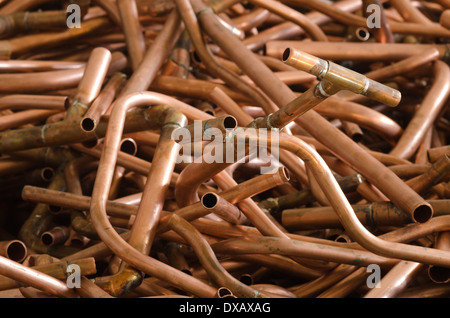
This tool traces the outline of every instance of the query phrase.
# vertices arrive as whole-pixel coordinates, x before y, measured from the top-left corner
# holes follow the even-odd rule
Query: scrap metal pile
[[[0,2],[0,201],[0,297],[31,298],[67,297],[86,298],[141,297],[190,298],[390,298],[443,297],[450,296],[450,68],[450,0],[366,0],[243,0],[4,0]]]

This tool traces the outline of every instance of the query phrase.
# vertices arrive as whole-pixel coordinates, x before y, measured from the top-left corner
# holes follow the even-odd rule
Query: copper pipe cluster
[[[450,68],[450,5],[448,1],[319,0],[176,0],[172,1],[112,0],[73,1],[11,0],[0,3],[0,272],[0,297],[45,298],[390,298],[439,297],[450,295]],[[67,22],[74,17],[68,6],[79,5],[79,28]],[[79,268],[79,287],[69,284],[71,267]]]

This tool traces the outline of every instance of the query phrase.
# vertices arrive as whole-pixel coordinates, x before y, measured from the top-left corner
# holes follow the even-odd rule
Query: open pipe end
[[[42,180],[48,182],[52,180],[55,174],[55,172],[53,168],[49,167],[46,167],[41,170],[41,176]]]
[[[219,199],[218,195],[212,192],[207,192],[209,193],[204,194],[201,199],[202,205],[207,209],[213,209],[218,203]]]
[[[291,48],[287,48],[287,50],[286,48],[282,55],[282,61],[286,63],[287,62],[290,60],[292,54],[292,50]]]
[[[124,152],[130,155],[136,155],[137,151],[137,146],[136,142],[132,139],[130,138],[126,138],[121,141],[120,147],[120,151]]]
[[[433,210],[431,206],[431,205],[426,204],[422,204],[415,208],[412,214],[413,221],[417,223],[425,223],[430,220],[433,215]]]
[[[290,181],[290,175],[289,170],[285,167],[280,167],[278,171],[278,173],[280,177],[283,182],[287,182]]]
[[[446,283],[450,281],[450,268],[447,268],[439,266],[430,266],[428,269],[428,273],[429,277],[433,282],[438,283]]]
[[[55,241],[54,235],[48,232],[46,232],[41,235],[41,239],[42,243],[46,246],[50,246],[54,245]]]
[[[83,118],[80,123],[81,129],[85,132],[91,132],[95,130],[96,126],[96,122],[94,119],[87,117],[85,118]]]
[[[7,257],[12,260],[17,262],[21,262],[26,258],[27,254],[27,248],[25,244],[21,241],[17,240],[12,240],[9,244],[6,249]]]
[[[237,128],[238,127],[238,123],[236,118],[232,116],[225,116],[224,120],[223,121],[224,128],[228,130],[233,130]]]

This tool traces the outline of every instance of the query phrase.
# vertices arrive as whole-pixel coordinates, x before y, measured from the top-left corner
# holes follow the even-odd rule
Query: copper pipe
[[[195,293],[207,294],[212,289],[196,282],[190,276],[186,277],[186,274],[167,268],[162,269],[159,262],[140,253],[123,240],[112,228],[109,221],[106,216],[105,204],[112,177],[112,173],[111,169],[115,164],[117,156],[117,151],[110,149],[119,147],[120,140],[112,135],[115,134],[119,138],[123,128],[123,115],[129,108],[144,104],[159,102],[160,98],[156,93],[142,93],[140,94],[134,94],[120,98],[116,102],[111,113],[107,135],[107,139],[100,162],[91,202],[91,219],[101,239],[120,257],[129,265],[166,280],[178,286],[181,280],[186,284],[182,288],[189,288]],[[174,104],[180,103],[173,99],[167,98],[169,104]],[[139,276],[133,275],[139,282]],[[124,271],[125,277],[129,274]],[[101,193],[105,192],[106,197]],[[191,282],[195,285],[187,284]]]
[[[200,261],[213,280],[220,286],[227,286],[237,297],[256,298],[265,297],[264,294],[240,282],[232,276],[220,266],[212,249],[200,234],[190,223],[176,215],[169,216],[168,225],[171,228],[183,237],[192,247],[195,251]]]
[[[420,271],[424,268],[423,264],[414,262],[402,261],[393,267],[380,281],[380,288],[372,288],[369,292],[364,295],[364,298],[395,298],[397,294],[404,290],[408,285]]]
[[[357,263],[363,265],[367,265],[375,263],[388,268],[397,262],[395,259],[381,257],[374,254],[363,251],[358,251],[350,249],[335,247],[314,243],[271,237],[265,237],[261,236],[257,237],[254,236],[243,239],[235,238],[226,240],[216,243],[211,246],[214,251],[219,254],[271,254],[273,253],[278,254],[323,260],[351,265]]]
[[[273,40],[280,40],[302,35],[306,32],[296,24],[288,21],[277,25],[261,32],[254,36],[246,38],[243,42],[247,48],[253,51],[256,51],[263,48],[266,42]],[[324,14],[317,12],[311,12],[304,15],[312,22],[320,26],[332,21],[332,18]],[[361,2],[350,0],[348,1],[340,1],[331,5],[346,11],[357,11],[361,6]]]
[[[56,244],[60,244],[66,241],[68,237],[69,233],[69,229],[66,227],[61,227],[57,226],[59,227],[54,227],[54,228],[41,234],[41,239],[43,244],[48,246],[52,246]]]
[[[419,23],[422,24],[427,25],[431,24],[431,21],[419,10],[413,6],[409,0],[394,0],[390,2],[393,7],[397,10],[406,21]]]
[[[37,270],[27,267],[3,257],[4,256],[0,256],[0,274],[7,276],[23,283],[57,296],[69,298],[77,298],[76,294],[73,289],[68,288],[66,284],[46,274],[37,271]]]
[[[48,48],[59,46],[64,43],[69,43],[74,40],[86,36],[86,35],[100,30],[110,23],[107,18],[98,18],[82,22],[81,30],[75,29],[68,29],[61,32],[53,32],[36,34],[13,38],[12,39],[3,41],[1,45],[2,49],[2,56],[5,58],[15,58],[23,54],[29,53],[33,50],[37,49]]]
[[[298,11],[294,10],[287,6],[277,2],[273,1],[268,1],[252,0],[249,2],[258,7],[264,8],[282,17],[287,20],[297,24],[304,29],[306,33],[310,36],[312,40],[323,41],[327,41],[327,37],[320,28],[316,24],[311,21],[304,15]]]
[[[437,161],[423,174],[407,181],[408,184],[411,185],[412,189],[419,193],[419,194],[423,194],[427,192],[430,188],[436,184],[440,183],[442,181],[447,181],[450,171],[450,162],[448,156],[444,155]]]
[[[439,147],[436,147],[432,148],[427,151],[428,157],[428,159],[430,163],[434,163],[445,155],[450,155],[450,147],[448,146],[443,146]]]
[[[438,266],[428,266],[428,274],[431,280],[436,283],[446,283],[450,281],[450,273],[447,268]],[[444,231],[437,234],[436,237],[434,247],[440,249],[445,250],[449,250],[449,244],[448,244],[450,236],[450,231]]]
[[[126,80],[125,74],[121,73],[117,73],[111,77],[108,82],[103,89],[95,99],[92,104],[86,112],[83,117],[80,123],[82,128],[86,131],[91,131],[95,130],[102,115],[104,115],[109,107],[111,106],[113,101],[124,84]]]
[[[120,15],[122,23],[123,31],[124,31],[127,44],[128,52],[133,70],[137,69],[143,58],[146,50],[146,46],[145,42],[144,37],[138,16],[139,16],[137,8],[136,1],[132,0],[129,1],[119,0],[115,3],[117,4],[117,9]]]
[[[108,16],[117,26],[122,27],[122,22],[120,14],[118,10],[118,8],[115,2],[108,0],[92,0],[92,2],[100,7],[106,12]]]
[[[220,217],[225,220],[233,224],[241,224],[246,222],[246,218],[239,209],[238,207],[230,203],[217,194],[213,193],[207,193],[201,197],[201,201],[204,207]]]
[[[23,265],[25,264],[20,265],[35,272],[36,273],[44,275],[48,275],[60,281],[67,279],[67,265],[74,264],[80,266],[81,274],[84,275],[91,275],[97,272],[96,266],[94,258],[85,258],[69,262],[65,261],[59,261],[48,263],[39,262],[39,264],[31,264],[30,267]],[[12,289],[21,286],[22,280],[18,280],[14,278],[7,275],[0,276],[0,290]],[[63,285],[67,287],[65,283]],[[29,283],[24,283],[27,285]]]
[[[448,7],[447,10],[443,11],[440,17],[440,24],[444,27],[448,29],[450,29],[450,10]]]
[[[14,110],[19,109],[26,109],[30,108],[63,110],[68,107],[69,99],[67,96],[35,95],[28,95],[15,94],[11,95],[0,97],[0,110],[6,109],[10,109]]]
[[[24,60],[8,60],[4,61],[0,61],[0,69],[2,73],[10,73],[33,72],[37,72],[50,71],[81,68],[85,66],[85,62],[70,62],[62,61]]]
[[[3,36],[9,36],[20,33],[26,33],[32,30],[43,30],[62,29],[67,27],[67,12],[64,10],[58,11],[28,12],[20,12],[8,15],[0,15],[0,34]]]
[[[72,103],[68,109],[65,119],[68,120],[75,118],[82,117],[100,92],[112,60],[111,52],[105,48],[99,47],[94,49],[91,53],[84,72],[83,76],[78,84],[77,91]]]
[[[120,96],[124,96],[133,92],[139,92],[148,90],[155,78],[159,70],[172,49],[181,33],[182,28],[180,24],[180,19],[176,10],[174,10],[168,17],[161,32],[158,35],[153,43],[145,53],[139,66],[133,73],[122,90]]]
[[[439,51],[439,58],[441,59],[448,55],[446,46],[439,44],[420,44],[398,43],[373,43],[367,42],[363,43],[341,42],[303,42],[287,40],[288,41],[268,41],[265,46],[266,54],[276,58],[281,58],[283,53],[287,47],[301,50],[312,55],[317,56],[323,59],[337,61],[347,60],[358,61],[398,61],[412,56],[418,55],[429,49],[434,48]],[[323,49],[325,45],[328,49]]]
[[[423,107],[419,107],[395,146],[391,151],[390,154],[403,158],[410,158],[417,149],[427,130],[431,127],[432,123],[436,118],[450,95],[450,84],[449,80],[450,76],[450,70],[448,66],[441,61],[435,61],[433,67],[434,79],[434,83],[422,102]]]
[[[8,241],[0,241],[0,256],[6,257],[7,258],[13,261],[20,263],[26,258],[27,254],[27,248],[25,244],[19,240],[12,240]]]

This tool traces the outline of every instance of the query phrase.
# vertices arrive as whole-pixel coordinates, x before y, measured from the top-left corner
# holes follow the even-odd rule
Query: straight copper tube
[[[418,44],[396,43],[373,43],[367,42],[363,43],[341,42],[310,42],[286,40],[280,41],[268,41],[266,44],[266,54],[273,57],[281,59],[284,51],[288,47],[300,50],[323,59],[335,61],[349,60],[356,61],[398,61],[412,56],[421,54],[426,50],[434,48],[439,51],[439,58],[441,59],[445,56],[448,49],[445,45],[439,44]]]
[[[78,298],[77,294],[64,283],[63,282],[48,275],[8,259],[0,255],[0,274],[4,275],[8,277],[56,296],[68,298]]]

